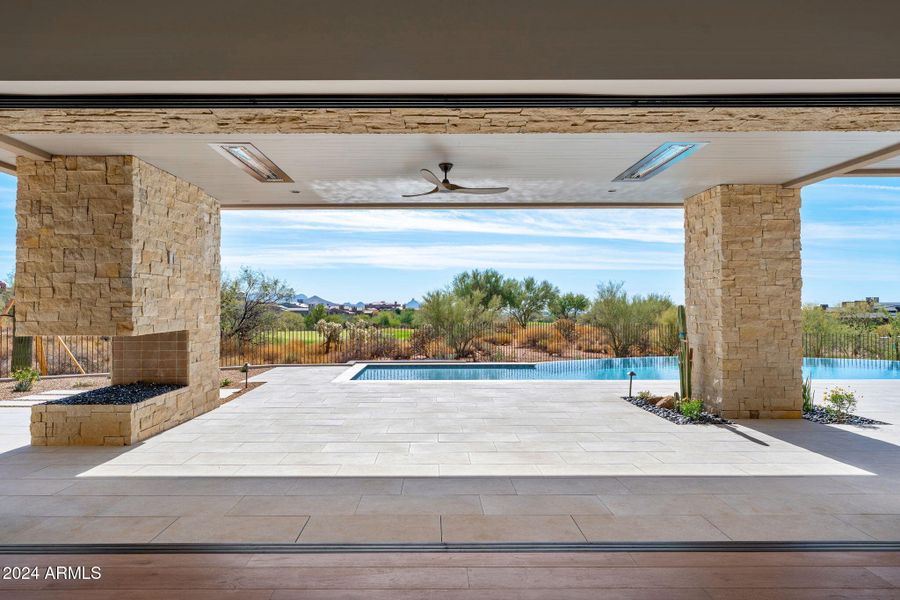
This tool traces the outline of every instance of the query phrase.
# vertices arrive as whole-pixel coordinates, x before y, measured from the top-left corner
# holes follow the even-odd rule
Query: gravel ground
[[[887,425],[888,423],[851,414],[840,416],[833,415],[827,411],[823,407],[815,406],[812,411],[803,413],[803,418],[817,423],[826,424],[874,425]]]
[[[29,392],[13,392],[14,381],[0,382],[0,401],[20,398],[42,392],[65,389],[82,389],[86,391],[100,387],[110,386],[110,379],[106,376],[87,376],[83,377],[46,378],[37,381]],[[231,383],[229,387],[242,387],[244,374],[236,369],[221,369],[220,374],[220,382],[225,379],[229,379]],[[250,369],[250,377],[266,372],[270,369],[264,366]]]
[[[0,400],[5,400],[16,399],[42,392],[64,389],[82,389],[87,390],[99,387],[107,386],[111,383],[106,376],[92,376],[88,377],[71,377],[47,379],[42,379],[34,383],[31,391],[25,392],[13,392],[14,381],[0,382]]]
[[[180,385],[164,384],[133,383],[99,388],[58,400],[50,401],[46,404],[73,405],[122,405],[133,404],[185,387]]]
[[[695,421],[671,409],[658,407],[653,404],[636,397],[627,397],[626,395],[625,400],[647,411],[678,424],[732,424],[728,420],[703,412],[700,415]]]

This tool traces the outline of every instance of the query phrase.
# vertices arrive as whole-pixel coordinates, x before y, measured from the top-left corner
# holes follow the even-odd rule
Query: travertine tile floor
[[[29,448],[27,408],[0,408],[0,543],[157,542],[396,542],[786,540],[900,540],[900,426],[825,426],[803,421],[746,421],[729,427],[677,426],[620,400],[628,382],[333,382],[344,367],[275,368],[262,376],[268,383],[207,414],[131,448]],[[844,383],[863,395],[858,413],[900,424],[900,381],[857,381]],[[635,390],[672,391],[675,382],[635,382]]]

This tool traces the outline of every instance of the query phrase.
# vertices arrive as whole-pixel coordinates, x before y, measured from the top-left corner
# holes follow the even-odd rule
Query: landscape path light
[[[637,374],[633,371],[629,371],[628,375],[629,379],[629,388],[628,397],[632,397],[632,385],[633,379],[636,375]]]

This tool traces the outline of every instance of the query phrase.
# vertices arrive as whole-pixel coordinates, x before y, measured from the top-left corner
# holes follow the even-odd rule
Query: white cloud
[[[255,251],[251,248],[223,257],[223,265],[231,270],[247,263],[262,268],[331,268],[351,265],[408,270],[424,270],[454,268],[542,269],[569,270],[678,270],[682,268],[683,256],[681,250],[673,251],[623,250],[577,245],[529,244],[504,244],[430,245],[289,246]]]
[[[365,233],[420,232],[458,233],[621,240],[677,244],[683,243],[683,216],[681,210],[628,210],[606,209],[584,210],[497,210],[485,211],[463,210],[343,210],[277,211],[263,213],[251,211],[226,212],[224,224],[231,232],[265,232],[310,230]]]
[[[848,224],[819,222],[807,223],[801,223],[802,231],[802,238],[807,241],[843,241],[866,240],[895,240],[900,242],[900,222],[887,222],[863,224]]]

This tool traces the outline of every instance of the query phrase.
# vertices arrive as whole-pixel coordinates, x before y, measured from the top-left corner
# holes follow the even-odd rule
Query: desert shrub
[[[344,327],[339,323],[331,322],[323,319],[316,322],[316,331],[323,337],[324,353],[326,354],[331,351],[332,346],[337,344],[339,341]]]
[[[457,359],[470,356],[474,350],[474,342],[484,330],[493,326],[498,321],[498,301],[492,301],[484,306],[480,293],[475,292],[467,296],[461,297],[447,291],[436,291],[425,295],[418,315],[422,322],[430,325],[452,350]]]
[[[825,404],[825,409],[832,415],[841,417],[849,415],[857,406],[857,400],[853,391],[837,387],[826,391],[823,397]]]
[[[431,356],[428,352],[428,346],[437,337],[434,328],[429,324],[424,324],[415,330],[409,340],[409,351],[412,356]]]
[[[643,400],[643,401],[647,401],[651,398],[651,393],[647,390],[638,391],[637,398]]]
[[[598,328],[588,325],[580,325],[576,327],[576,347],[584,352],[608,354],[608,347],[604,333]]]
[[[454,353],[451,347],[441,338],[436,338],[427,343],[425,355],[432,358],[447,359],[453,358]]]
[[[296,352],[288,352],[283,355],[282,360],[283,364],[304,364],[304,356]]]
[[[576,325],[574,320],[566,318],[560,318],[553,325],[556,330],[566,341],[571,343],[575,342],[577,336]]]
[[[231,385],[232,381],[227,378],[225,378],[221,380],[220,385],[221,388],[225,388]]]
[[[494,332],[481,337],[481,341],[494,345],[499,345],[506,346],[511,344],[513,340],[513,333],[502,331]]]
[[[33,368],[21,368],[13,372],[12,377],[16,382],[14,386],[14,391],[19,392],[26,392],[31,390],[34,383],[40,379],[40,372]]]
[[[649,348],[649,329],[655,325],[662,314],[673,305],[668,297],[655,294],[644,296],[637,295],[630,297],[624,290],[622,283],[609,282],[598,286],[597,296],[585,317],[587,323],[603,329],[607,334],[607,342],[613,355],[617,357],[628,356],[632,349],[645,354]]]
[[[571,348],[571,344],[570,344],[564,340],[559,339],[555,339],[548,342],[543,349],[549,354],[557,356],[563,356]]]
[[[343,354],[346,360],[378,358],[391,358],[397,353],[398,345],[394,338],[384,334],[377,328],[366,322],[358,321],[353,321],[346,324],[347,339],[344,345]]]
[[[521,329],[516,336],[520,345],[531,348],[540,349],[544,349],[552,338],[553,332],[549,327],[534,326]]]
[[[814,405],[814,393],[812,389],[812,385],[811,378],[808,377],[802,384],[802,394],[803,404],[802,408],[803,412],[812,412]]]
[[[680,414],[692,420],[697,420],[700,416],[703,410],[703,400],[698,398],[696,399],[687,398],[682,400],[677,407]]]

